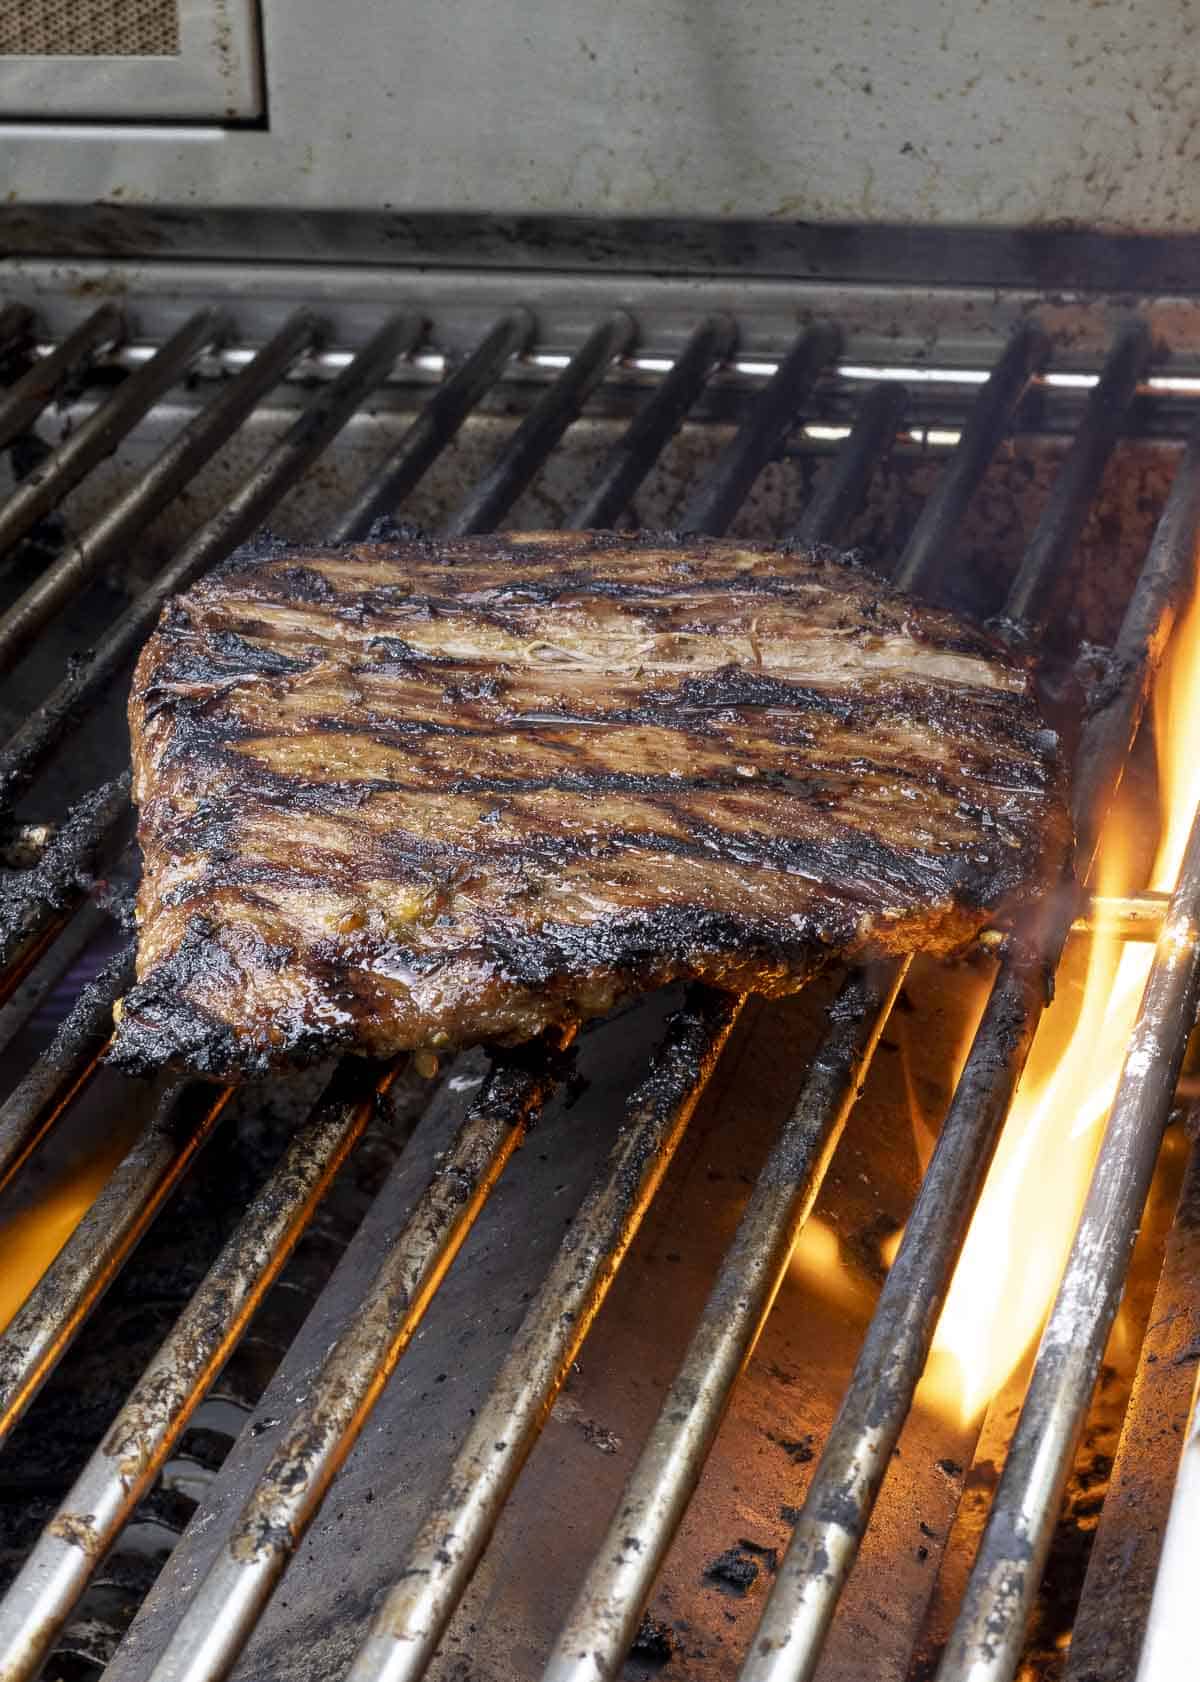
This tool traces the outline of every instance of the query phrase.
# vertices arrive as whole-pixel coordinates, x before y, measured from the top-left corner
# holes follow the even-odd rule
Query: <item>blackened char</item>
[[[137,982],[124,1002],[113,1057],[129,1070],[175,1063],[214,1076],[239,1076],[349,1047],[380,1056],[403,1048],[521,1041],[556,1023],[605,1011],[624,995],[686,976],[727,988],[786,993],[836,957],[920,948],[950,953],[1061,875],[1070,844],[1057,740],[1040,719],[1026,667],[978,629],[913,601],[825,552],[745,548],[729,542],[551,534],[436,542],[411,534],[389,542],[298,551],[275,542],[245,551],[169,607],[139,661],[130,706],[143,870]]]

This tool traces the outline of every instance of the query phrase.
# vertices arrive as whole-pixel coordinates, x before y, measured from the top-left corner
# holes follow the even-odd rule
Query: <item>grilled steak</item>
[[[348,1048],[372,1053],[525,1038],[552,1024],[607,1011],[621,996],[683,977],[773,994],[795,990],[822,965],[850,954],[954,950],[1062,873],[1069,839],[1056,739],[1040,719],[1025,669],[986,636],[822,552],[744,549],[735,543],[556,534],[294,550],[276,544],[245,551],[167,608],[137,667],[130,708],[143,866],[137,982],[124,1002],[113,1057],[130,1070],[176,1063],[224,1078]]]

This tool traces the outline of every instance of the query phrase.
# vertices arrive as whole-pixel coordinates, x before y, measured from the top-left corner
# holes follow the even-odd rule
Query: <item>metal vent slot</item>
[[[130,56],[172,56],[180,51],[179,14],[177,0],[5,0],[0,6],[0,55],[84,57]]]

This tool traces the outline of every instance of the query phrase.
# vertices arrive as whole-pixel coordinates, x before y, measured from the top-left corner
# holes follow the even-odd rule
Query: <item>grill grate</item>
[[[1076,905],[1039,909],[1008,948],[837,1421],[819,1463],[742,1676],[752,1682],[812,1676],[928,1353],[934,1322],[1045,999],[1045,986]],[[670,1160],[744,1002],[697,989],[672,1020],[594,1185],[517,1332],[499,1378],[353,1667],[353,1682],[423,1676],[543,1421]],[[799,1098],[764,1167],[676,1378],[545,1672],[547,1682],[614,1676],[826,1171],[906,969],[894,962],[848,976]],[[556,1044],[497,1058],[451,1148],[263,1473],[216,1564],[190,1600],[155,1678],[194,1681],[227,1673],[514,1147],[562,1079]],[[37,1674],[102,1559],[147,1491],[295,1245],[396,1070],[346,1063],[260,1192],[0,1604],[0,1675],[8,1682]],[[421,313],[393,314],[312,398],[288,430],[0,749],[0,787],[15,843],[36,847],[35,832],[16,828],[15,807],[127,668],[165,602],[253,533],[428,332]],[[7,1437],[218,1122],[229,1093],[170,1084],[145,1129],[0,1341],[0,1438]],[[61,554],[0,619],[0,671],[11,670],[76,591],[137,539],[300,359],[323,345],[323,324],[305,310],[291,317],[169,444],[149,471]],[[1081,877],[1086,877],[1169,629],[1190,589],[1200,521],[1200,428],[1185,451],[1076,758],[1075,808]],[[1053,1370],[1039,1361],[1022,1441],[1055,1442],[1053,1474],[1013,1456],[944,1675],[989,1649],[988,1677],[1012,1676],[1038,1571],[1010,1593],[1012,1517],[1032,1500],[1041,1559],[1093,1371],[1075,1370],[1050,1393]],[[1133,322],[1119,329],[1004,608],[1012,638],[1037,638],[1150,357],[1149,333]],[[93,910],[83,889],[90,866],[125,845],[130,815],[125,777],[74,808],[0,904],[2,993],[15,1004],[32,967]],[[223,311],[198,310],[18,486],[0,513],[0,553],[27,537],[232,326]],[[480,402],[538,341],[534,317],[519,308],[502,316],[438,385],[419,416],[330,527],[337,538],[360,537],[378,514],[395,512]],[[970,410],[959,441],[901,556],[895,576],[909,589],[934,592],[966,508],[1051,347],[1032,320],[1017,328]],[[639,334],[634,319],[617,311],[584,335],[449,523],[457,533],[497,527]],[[745,412],[713,471],[686,502],[687,529],[724,532],[763,468],[781,449],[844,345],[837,327],[805,328]],[[126,950],[87,989],[45,1056],[0,1106],[0,1186],[12,1180],[93,1078],[131,958]],[[565,523],[614,523],[737,341],[735,322],[720,314],[700,320]],[[1117,1108],[1093,1194],[1118,1181],[1123,1195],[1105,1206],[1106,1299],[1072,1322],[1071,1336],[1098,1359],[1143,1197],[1167,1090],[1160,1082],[1139,1111]],[[865,390],[848,436],[796,531],[805,543],[836,540],[857,508],[905,413],[905,389],[888,381]],[[11,442],[125,332],[120,313],[107,304],[11,384],[0,404],[0,439]],[[1185,1040],[1191,972],[1159,1006],[1167,1070]],[[0,338],[17,345],[31,323],[19,306],[0,313]]]

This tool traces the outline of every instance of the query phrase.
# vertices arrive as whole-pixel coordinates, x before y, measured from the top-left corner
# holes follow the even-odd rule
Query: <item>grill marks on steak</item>
[[[169,607],[139,661],[130,706],[144,871],[137,983],[126,1000],[112,1055],[128,1069],[176,1061],[218,1076],[251,1072],[344,1047],[373,1052],[527,1037],[553,1023],[606,1010],[624,994],[682,977],[775,993],[792,990],[830,959],[858,952],[951,951],[1062,872],[1069,840],[1056,740],[1040,721],[1024,669],[986,637],[822,553],[556,534],[308,550],[246,550]]]

